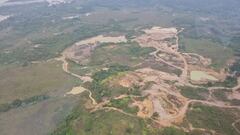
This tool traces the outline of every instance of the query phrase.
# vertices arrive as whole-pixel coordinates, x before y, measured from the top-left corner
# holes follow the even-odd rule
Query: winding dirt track
[[[183,79],[186,81],[188,77],[188,65],[187,61],[183,55],[178,51],[179,49],[179,34],[185,29],[182,28],[181,30],[177,32],[175,36],[176,40],[177,52],[179,53],[176,53],[182,60],[184,63],[184,69],[182,74],[181,77]]]
[[[64,55],[62,57],[58,58],[56,58],[56,60],[61,61],[63,62],[62,67],[63,70],[67,73],[83,81],[84,82],[91,81],[91,78],[86,76],[81,76],[71,72],[72,71],[69,71],[68,67],[68,63]],[[92,92],[89,90],[87,89],[85,90],[89,92],[89,97],[91,100],[93,105],[96,105],[97,104],[96,100],[92,97]]]

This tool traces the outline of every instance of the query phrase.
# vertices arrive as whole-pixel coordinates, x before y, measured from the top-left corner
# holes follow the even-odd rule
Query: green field
[[[129,71],[131,69],[127,66],[117,65],[112,65],[114,66],[110,66],[108,70],[101,70],[92,75],[93,81],[90,83],[86,83],[84,84],[87,88],[92,90],[94,98],[98,101],[100,101],[104,98],[109,98],[123,94],[126,94],[128,91],[128,89],[121,86],[109,85],[106,80],[112,77],[113,76]]]
[[[192,53],[196,53],[201,55],[207,58],[213,59],[212,60],[212,64],[211,66],[217,69],[221,68],[226,66],[226,61],[233,57],[233,53],[234,54],[232,50],[228,48],[222,46],[218,43],[210,40],[208,39],[199,39],[185,38],[181,38],[180,42],[183,46],[184,44],[184,51],[187,52]],[[225,55],[222,55],[223,54]]]
[[[122,110],[123,110],[123,111],[128,113],[137,114],[138,110],[138,108],[136,107],[130,107],[130,104],[132,101],[130,97],[128,97],[121,99],[116,99],[118,100],[114,99],[110,100],[110,103],[105,106],[118,108]]]
[[[80,103],[66,119],[65,121],[61,123],[59,127],[51,134],[54,135],[96,135],[94,134],[101,135],[136,135],[186,135],[188,134],[180,130],[172,127],[166,128],[154,128],[150,126],[152,122],[146,119],[142,119],[137,117],[133,117],[114,111],[98,111],[93,113],[89,113],[85,108],[82,103],[86,102],[87,99],[86,95],[82,95],[81,98]]]
[[[217,133],[227,135],[238,135],[237,131],[232,127],[232,123],[235,122],[236,119],[239,118],[239,114],[240,112],[237,110],[224,109],[216,107],[207,106],[200,104],[193,104],[187,114],[187,120],[194,126],[192,127],[201,128],[212,130],[215,130]]]
[[[86,110],[84,106],[80,104],[79,106],[75,108],[73,112],[67,117],[65,122],[63,122],[60,126],[52,135],[91,135],[95,134],[102,135],[110,134],[115,135],[136,134],[144,135],[149,134],[155,134],[158,132],[157,129],[155,129],[148,127],[147,126],[148,121],[143,120],[136,117],[132,117],[113,111],[98,111],[93,113],[89,113],[88,110]],[[87,99],[86,99],[83,94],[81,101],[80,102],[82,103],[86,102]]]
[[[178,88],[182,91],[180,91],[183,96],[191,99],[204,100],[206,100],[208,97],[209,93],[207,89],[203,88],[196,88],[185,86],[181,87]]]
[[[39,64],[33,64],[23,67],[15,67],[1,68],[0,71],[0,76],[2,76],[0,79],[1,94],[0,99],[0,104],[3,103],[7,103],[17,99],[23,99],[33,97],[31,96],[46,94],[57,90],[61,91],[65,91],[71,89],[74,85],[78,83],[75,78],[74,78],[67,74],[62,70],[62,67],[61,62],[52,61],[50,62],[46,62]]]
[[[92,56],[91,56],[89,65],[109,65],[113,64],[120,63],[123,65],[133,66],[138,64],[146,58],[146,57],[150,55],[148,54],[154,51],[154,48],[144,48],[140,47],[137,43],[133,42],[128,42],[130,43],[122,43],[115,45],[108,44],[97,47],[93,52]]]

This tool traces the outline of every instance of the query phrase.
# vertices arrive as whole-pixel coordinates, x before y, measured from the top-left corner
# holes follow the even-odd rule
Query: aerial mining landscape
[[[0,115],[0,135],[7,135],[240,135],[240,21],[239,8],[240,4],[239,0],[202,0],[198,1],[188,0],[83,0],[2,0],[0,4]]]

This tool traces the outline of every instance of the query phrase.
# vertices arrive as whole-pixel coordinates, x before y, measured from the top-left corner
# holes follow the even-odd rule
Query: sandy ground
[[[153,112],[154,110],[152,101],[148,99],[145,99],[145,100],[141,102],[142,101],[137,101],[133,103],[133,105],[138,106],[139,110],[139,113],[138,111],[137,116],[144,118],[150,118],[154,112]]]
[[[127,42],[127,40],[125,36],[120,36],[116,37],[106,36],[101,35],[94,37],[84,40],[80,41],[76,43],[77,46],[82,45],[91,44],[95,44],[99,42],[100,43],[114,43]]]
[[[86,91],[86,89],[80,86],[76,87],[75,87],[70,91],[65,94],[70,95],[76,95],[80,94],[85,91]]]

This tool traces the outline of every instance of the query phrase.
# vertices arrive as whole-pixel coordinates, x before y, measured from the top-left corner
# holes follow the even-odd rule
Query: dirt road
[[[68,67],[68,63],[64,55],[62,57],[56,58],[56,60],[61,61],[63,62],[62,67],[63,70],[67,73],[79,79],[84,82],[92,81],[92,79],[90,77],[86,76],[81,76],[74,73],[70,71],[69,71]],[[96,100],[92,97],[92,92],[89,90],[87,89],[85,90],[89,92],[89,97],[91,100],[93,105],[96,105],[97,104]]]

